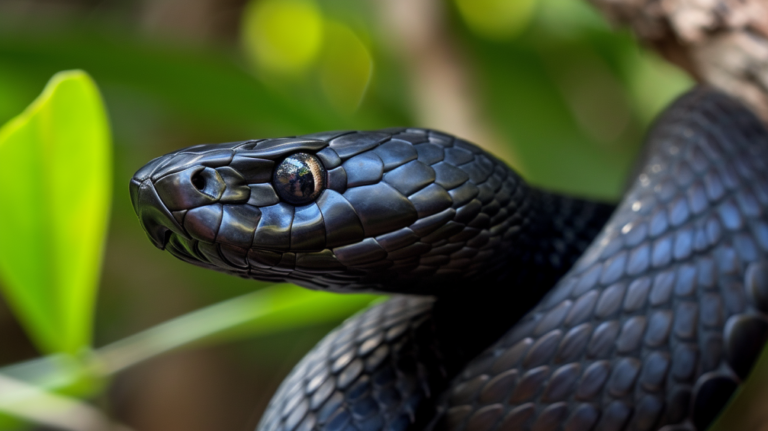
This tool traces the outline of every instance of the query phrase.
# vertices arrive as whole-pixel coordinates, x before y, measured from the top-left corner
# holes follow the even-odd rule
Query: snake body
[[[768,335],[768,134],[758,119],[740,103],[704,87],[681,98],[666,111],[650,133],[639,175],[612,216],[612,206],[557,195],[532,188],[501,162],[465,141],[437,132],[420,129],[391,129],[373,132],[331,132],[297,137],[192,147],[155,159],[135,174],[130,187],[135,210],[154,244],[193,264],[249,278],[292,282],[312,288],[343,292],[372,291],[427,295],[395,297],[354,317],[324,339],[296,367],[275,395],[258,428],[264,430],[623,430],[704,430],[749,373]],[[285,177],[282,172],[288,162],[302,168]]]

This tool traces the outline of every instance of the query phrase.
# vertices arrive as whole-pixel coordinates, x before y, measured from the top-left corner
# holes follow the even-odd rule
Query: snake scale
[[[637,175],[618,207],[558,195],[533,188],[493,156],[458,138],[431,130],[402,128],[367,132],[348,131],[190,147],[155,159],[136,173],[129,188],[136,213],[154,245],[192,264],[248,278],[291,282],[314,289],[342,292],[372,291],[400,294],[353,317],[323,339],[294,369],[272,400],[259,425],[259,430],[505,430],[704,430],[715,419],[740,383],[747,378],[768,334],[768,131],[744,105],[712,89],[697,88],[677,100],[657,121],[649,135]]]

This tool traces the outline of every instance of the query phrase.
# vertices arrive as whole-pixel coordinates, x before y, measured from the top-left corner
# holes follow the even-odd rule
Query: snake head
[[[154,245],[189,263],[245,277],[271,281],[288,281],[311,288],[340,291],[374,290],[378,291],[433,292],[434,286],[465,279],[492,263],[495,250],[504,244],[509,224],[506,209],[522,181],[481,149],[445,134],[421,129],[389,129],[372,132],[328,132],[289,138],[257,140],[190,147],[155,159],[135,173],[130,186],[133,204],[142,225]]]

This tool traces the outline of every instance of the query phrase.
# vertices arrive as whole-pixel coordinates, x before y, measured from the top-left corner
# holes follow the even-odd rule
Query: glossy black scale
[[[188,148],[152,161],[135,175],[130,188],[135,209],[154,244],[191,263],[251,278],[294,282],[311,288],[341,291],[372,290],[435,295],[439,298],[395,298],[348,320],[342,328],[327,336],[293,371],[274,398],[259,427],[264,430],[420,429],[443,430],[650,430],[705,429],[750,370],[768,335],[768,221],[764,216],[768,202],[768,136],[759,121],[740,104],[712,90],[698,89],[676,102],[655,125],[641,172],[620,206],[593,242],[612,207],[534,190],[496,159],[466,142],[438,132],[419,129],[391,129],[373,132],[327,132],[297,137]],[[293,202],[279,189],[279,165],[301,153],[324,169]]]

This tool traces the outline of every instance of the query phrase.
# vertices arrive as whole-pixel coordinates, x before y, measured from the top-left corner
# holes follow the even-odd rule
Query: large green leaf
[[[40,350],[46,353],[64,353],[75,354],[90,345],[95,294],[97,289],[111,196],[111,149],[109,125],[98,89],[89,76],[83,71],[68,71],[55,74],[40,96],[27,110],[0,129],[0,195],[3,201],[0,216],[0,283],[14,311]]]

